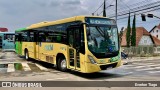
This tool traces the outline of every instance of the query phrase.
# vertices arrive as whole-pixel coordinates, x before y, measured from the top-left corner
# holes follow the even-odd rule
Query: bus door
[[[22,55],[22,34],[20,33],[16,33],[16,41],[18,41],[14,44],[16,44],[15,50],[16,48],[16,53],[17,53],[21,55]]]
[[[68,55],[69,53],[69,68],[73,69],[80,70],[80,51],[79,53],[80,49],[80,40],[81,42],[80,33],[80,29],[77,25],[77,27],[69,27],[67,30],[68,38],[69,50]]]
[[[16,50],[18,50],[18,52],[21,56],[22,54],[22,33],[19,33],[18,36],[18,44],[15,44],[19,46],[16,46]]]
[[[41,59],[39,57],[39,47],[40,43],[39,40],[40,42],[39,37],[39,33],[38,32],[34,32],[35,42],[36,40],[35,51],[35,59],[37,60]]]
[[[14,34],[4,34],[3,45],[3,49],[14,49],[15,45],[14,44]]]

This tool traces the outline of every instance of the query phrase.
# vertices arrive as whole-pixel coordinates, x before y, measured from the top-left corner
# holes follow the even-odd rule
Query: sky
[[[0,0],[0,27],[5,27],[9,29],[9,31],[13,31],[12,32],[19,28],[21,28],[29,26],[32,24],[41,22],[46,21],[52,21],[69,17],[80,15],[92,15],[93,12],[102,4],[104,0]],[[159,0],[118,0],[118,11],[128,10],[142,4],[145,4],[155,2]],[[137,20],[136,26],[138,27],[142,26],[146,28],[149,32],[156,24],[157,26],[160,22],[160,19],[152,18],[146,18],[147,20],[146,22],[142,22],[141,17],[140,15],[135,16],[137,17],[136,22]],[[115,13],[115,0],[106,0],[106,10],[107,16],[114,15]],[[118,20],[118,26],[119,30],[123,27],[127,27],[127,21],[128,23],[127,17],[126,19],[122,19]],[[156,10],[158,11],[151,12],[149,13],[153,13],[155,15],[160,17],[160,10]],[[102,10],[103,7],[101,7],[95,14],[95,15],[99,14]],[[132,21],[133,19],[131,16],[131,24],[132,26]],[[114,6],[109,7],[107,6],[112,5]]]

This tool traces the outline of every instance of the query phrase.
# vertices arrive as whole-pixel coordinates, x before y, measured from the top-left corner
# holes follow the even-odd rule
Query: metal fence
[[[138,47],[128,47],[130,48],[126,47],[122,47],[122,51],[131,56],[156,56],[160,55],[160,47],[146,46],[140,46]]]

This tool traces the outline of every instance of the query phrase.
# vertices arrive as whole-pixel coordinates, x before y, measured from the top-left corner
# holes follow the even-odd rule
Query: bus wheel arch
[[[25,59],[28,60],[29,59],[29,55],[28,50],[26,47],[24,50]]]
[[[67,62],[65,57],[64,54],[60,53],[58,53],[56,57],[56,64],[58,69],[65,72],[66,70],[67,72]]]

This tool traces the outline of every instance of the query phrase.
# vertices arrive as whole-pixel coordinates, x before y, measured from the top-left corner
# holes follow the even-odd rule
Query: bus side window
[[[7,35],[5,33],[4,35],[4,40],[8,39],[7,38]]]
[[[38,42],[46,42],[46,37],[44,32],[39,32],[38,36],[39,38],[38,37]]]
[[[29,37],[29,42],[34,42],[34,32],[30,32]]]

